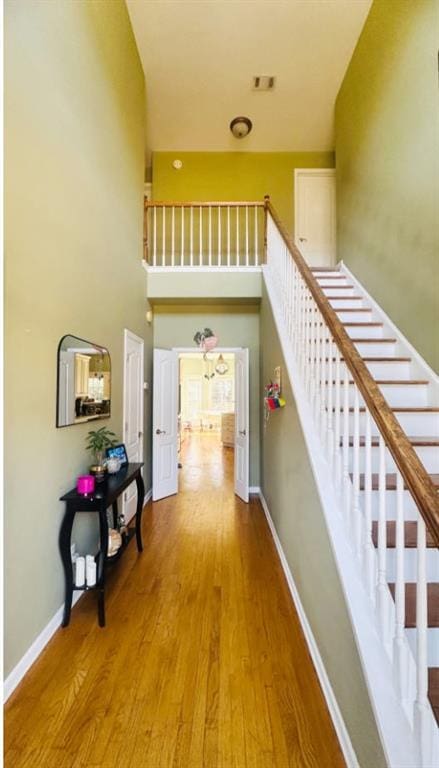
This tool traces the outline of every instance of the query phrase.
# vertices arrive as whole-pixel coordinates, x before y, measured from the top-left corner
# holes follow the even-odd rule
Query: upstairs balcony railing
[[[155,269],[223,269],[238,270],[259,268],[263,260],[264,252],[266,218],[264,202],[192,202],[182,203],[145,201],[144,232],[144,260],[148,267]]]

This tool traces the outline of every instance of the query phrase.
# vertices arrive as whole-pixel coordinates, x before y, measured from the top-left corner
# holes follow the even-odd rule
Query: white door
[[[248,502],[249,496],[249,368],[248,348],[235,352],[235,403],[236,407],[235,420],[235,450],[234,454],[235,466],[234,472],[235,478],[235,492],[243,501]]]
[[[142,339],[129,331],[125,329],[124,334],[124,420],[123,441],[126,447],[129,462],[143,462],[143,413],[144,343]],[[127,522],[133,517],[136,511],[137,499],[136,483],[132,483],[123,494],[123,513]]]
[[[153,367],[153,474],[152,497],[154,501],[176,493],[178,489],[178,459],[177,454],[178,438],[178,360],[176,351],[160,349],[154,349]]]
[[[335,169],[295,169],[295,243],[310,266],[334,266],[336,259],[336,208]]]

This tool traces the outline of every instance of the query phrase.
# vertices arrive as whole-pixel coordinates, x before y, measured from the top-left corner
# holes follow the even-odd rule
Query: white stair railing
[[[426,557],[427,527],[434,544],[439,545],[439,507],[436,489],[364,363],[310,270],[268,202],[266,267],[274,293],[274,299],[283,318],[283,324],[313,413],[314,425],[332,472],[334,488],[354,556],[357,560],[369,598],[375,608],[383,649],[393,664],[397,694],[419,748],[419,766],[430,768],[436,764],[438,731],[428,697],[428,607]],[[404,571],[405,537],[405,521],[415,519],[417,523],[416,615],[416,651],[410,647],[405,629],[406,594],[409,589]],[[390,596],[387,552],[389,520],[394,521],[396,537],[396,575]],[[378,473],[372,471],[372,441],[378,442],[379,462]],[[372,519],[377,519],[377,551],[372,542]],[[396,475],[387,472],[389,464],[396,465]]]
[[[145,201],[144,236],[144,260],[150,268],[161,269],[227,269],[245,269],[258,268],[262,262],[264,253],[264,202],[212,202],[207,203],[193,202],[185,203],[151,202]]]

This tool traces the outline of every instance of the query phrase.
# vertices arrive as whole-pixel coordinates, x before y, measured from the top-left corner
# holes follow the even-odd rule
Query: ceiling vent
[[[253,76],[253,90],[262,91],[269,91],[274,89],[275,81],[275,76],[262,75],[258,76]]]

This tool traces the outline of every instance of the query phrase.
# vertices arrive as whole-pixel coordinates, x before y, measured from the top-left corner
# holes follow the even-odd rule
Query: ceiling
[[[147,151],[321,151],[334,149],[334,101],[373,0],[126,0],[146,78],[147,116]],[[253,123],[253,131],[245,139],[235,139],[229,131],[229,122],[237,115],[249,116]],[[252,89],[254,75],[273,75],[277,78],[273,92],[258,92]]]

